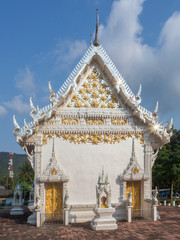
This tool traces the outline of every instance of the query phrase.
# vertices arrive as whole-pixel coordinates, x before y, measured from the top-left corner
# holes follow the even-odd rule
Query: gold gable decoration
[[[84,143],[91,143],[96,145],[100,143],[106,143],[113,144],[118,143],[123,140],[125,140],[128,138],[132,138],[134,134],[128,133],[127,134],[123,133],[116,134],[106,133],[102,134],[98,133],[92,133],[88,134],[84,133],[79,133],[81,134],[75,133],[70,134],[68,133],[55,133],[56,137],[69,141],[71,143],[79,144]],[[51,133],[44,133],[43,138],[43,143],[44,145],[47,144],[47,140],[52,138],[55,135]],[[143,133],[139,133],[139,137],[141,145],[142,144],[144,144],[144,135]],[[136,133],[135,136],[136,138]]]
[[[98,72],[96,68],[94,68],[91,73],[88,76],[79,90],[72,98],[70,103],[66,106],[68,107],[72,107],[79,108],[83,107],[88,108],[92,107],[93,108],[121,108],[121,106],[119,103],[118,99],[112,94],[111,90],[103,79],[103,76],[99,73]]]

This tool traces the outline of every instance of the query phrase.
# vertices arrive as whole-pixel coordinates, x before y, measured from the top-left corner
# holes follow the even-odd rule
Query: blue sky
[[[21,0],[1,0],[0,5],[0,99],[0,151],[10,151],[18,153],[23,153],[13,134],[13,124],[12,117],[14,113],[19,124],[23,126],[23,120],[31,121],[29,114],[29,99],[32,95],[34,104],[42,107],[49,104],[48,82],[50,79],[53,89],[57,92],[89,45],[91,33],[95,32],[95,22],[96,8],[99,9],[100,26],[99,37],[101,43],[121,73],[132,90],[136,93],[141,82],[142,84],[142,105],[152,112],[157,100],[159,100],[159,122],[165,124],[173,116],[175,128],[180,129],[180,33],[179,29],[180,23],[180,0],[121,0],[117,1],[103,0],[36,0],[27,1]]]

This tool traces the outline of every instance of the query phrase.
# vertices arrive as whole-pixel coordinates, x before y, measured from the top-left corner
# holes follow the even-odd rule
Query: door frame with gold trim
[[[126,181],[126,201],[130,192],[130,188],[132,192],[132,215],[137,216],[141,215],[142,203],[142,181],[140,180],[130,180]]]
[[[45,183],[45,220],[57,221],[58,220],[62,221],[63,219],[63,183],[61,182],[48,182],[50,183]]]

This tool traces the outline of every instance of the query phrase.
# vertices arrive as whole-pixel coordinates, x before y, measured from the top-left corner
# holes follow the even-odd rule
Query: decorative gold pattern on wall
[[[139,173],[139,170],[136,166],[133,171],[134,175],[135,174]]]
[[[56,183],[50,183],[46,184],[46,207],[45,205],[46,213],[46,217],[52,219],[56,219],[56,217],[62,217],[62,184]]]
[[[78,118],[72,119],[74,118],[62,118],[62,124],[69,125],[67,124],[77,125],[79,123],[79,119]]]
[[[111,90],[103,79],[103,76],[98,72],[96,68],[94,68],[82,85],[77,93],[72,97],[71,102],[66,106],[68,107],[72,107],[79,108],[83,107],[90,108],[90,107],[95,108],[121,108],[121,107],[117,98],[112,94]]]
[[[104,125],[105,120],[103,119],[86,119],[86,124],[89,125]]]
[[[53,120],[51,121],[47,124],[52,125],[56,122]]]
[[[113,144],[118,143],[123,140],[125,140],[128,138],[132,138],[133,135],[130,133],[125,134],[125,133],[114,134],[108,133],[101,134],[97,133],[86,134],[84,133],[77,134],[77,133],[70,134],[68,133],[56,133],[55,136],[64,140],[68,140],[71,143],[79,143],[77,144],[86,143],[91,143],[96,145],[100,143],[106,143]],[[47,139],[50,139],[55,135],[51,133],[45,134],[47,133],[44,133],[43,138],[43,144],[47,144]],[[144,136],[143,134],[139,134],[140,143],[143,144],[144,142]],[[143,138],[143,142],[142,140]]]
[[[51,175],[56,175],[57,173],[57,171],[54,167],[51,171]]]
[[[138,133],[135,134],[136,139],[140,139],[141,144],[144,144],[144,140],[145,142],[144,138],[144,134]]]
[[[111,124],[114,125],[126,125],[127,123],[127,119],[111,119]]]
[[[130,188],[132,192],[132,215],[139,215],[140,213],[140,201],[141,203],[140,198],[141,186],[141,182],[139,181],[129,181],[125,183],[127,184],[126,188],[126,199],[128,199],[128,196],[130,192]]]

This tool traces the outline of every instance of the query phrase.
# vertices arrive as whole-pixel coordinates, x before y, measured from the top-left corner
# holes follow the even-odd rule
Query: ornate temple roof
[[[98,16],[97,18],[95,39],[93,45],[92,43],[72,72],[58,91],[56,94],[53,90],[50,81],[49,83],[50,97],[49,97],[51,104],[48,105],[40,109],[34,106],[31,97],[30,102],[31,109],[30,116],[32,117],[33,121],[27,124],[24,120],[24,126],[20,128],[16,120],[15,116],[13,116],[13,120],[15,128],[14,130],[14,134],[17,138],[17,142],[21,145],[23,145],[24,139],[28,139],[31,135],[32,136],[40,122],[47,121],[52,118],[55,114],[58,108],[61,107],[66,100],[69,94],[76,90],[79,79],[85,74],[92,63],[98,63],[98,64],[111,82],[113,89],[120,98],[124,102],[126,106],[131,112],[132,116],[136,117],[146,125],[149,132],[159,138],[161,145],[166,144],[170,140],[172,125],[172,119],[166,127],[163,126],[158,123],[158,102],[153,112],[153,113],[149,111],[140,105],[141,101],[141,85],[140,85],[138,93],[135,95],[119,72],[106,52],[100,44],[98,38]]]

